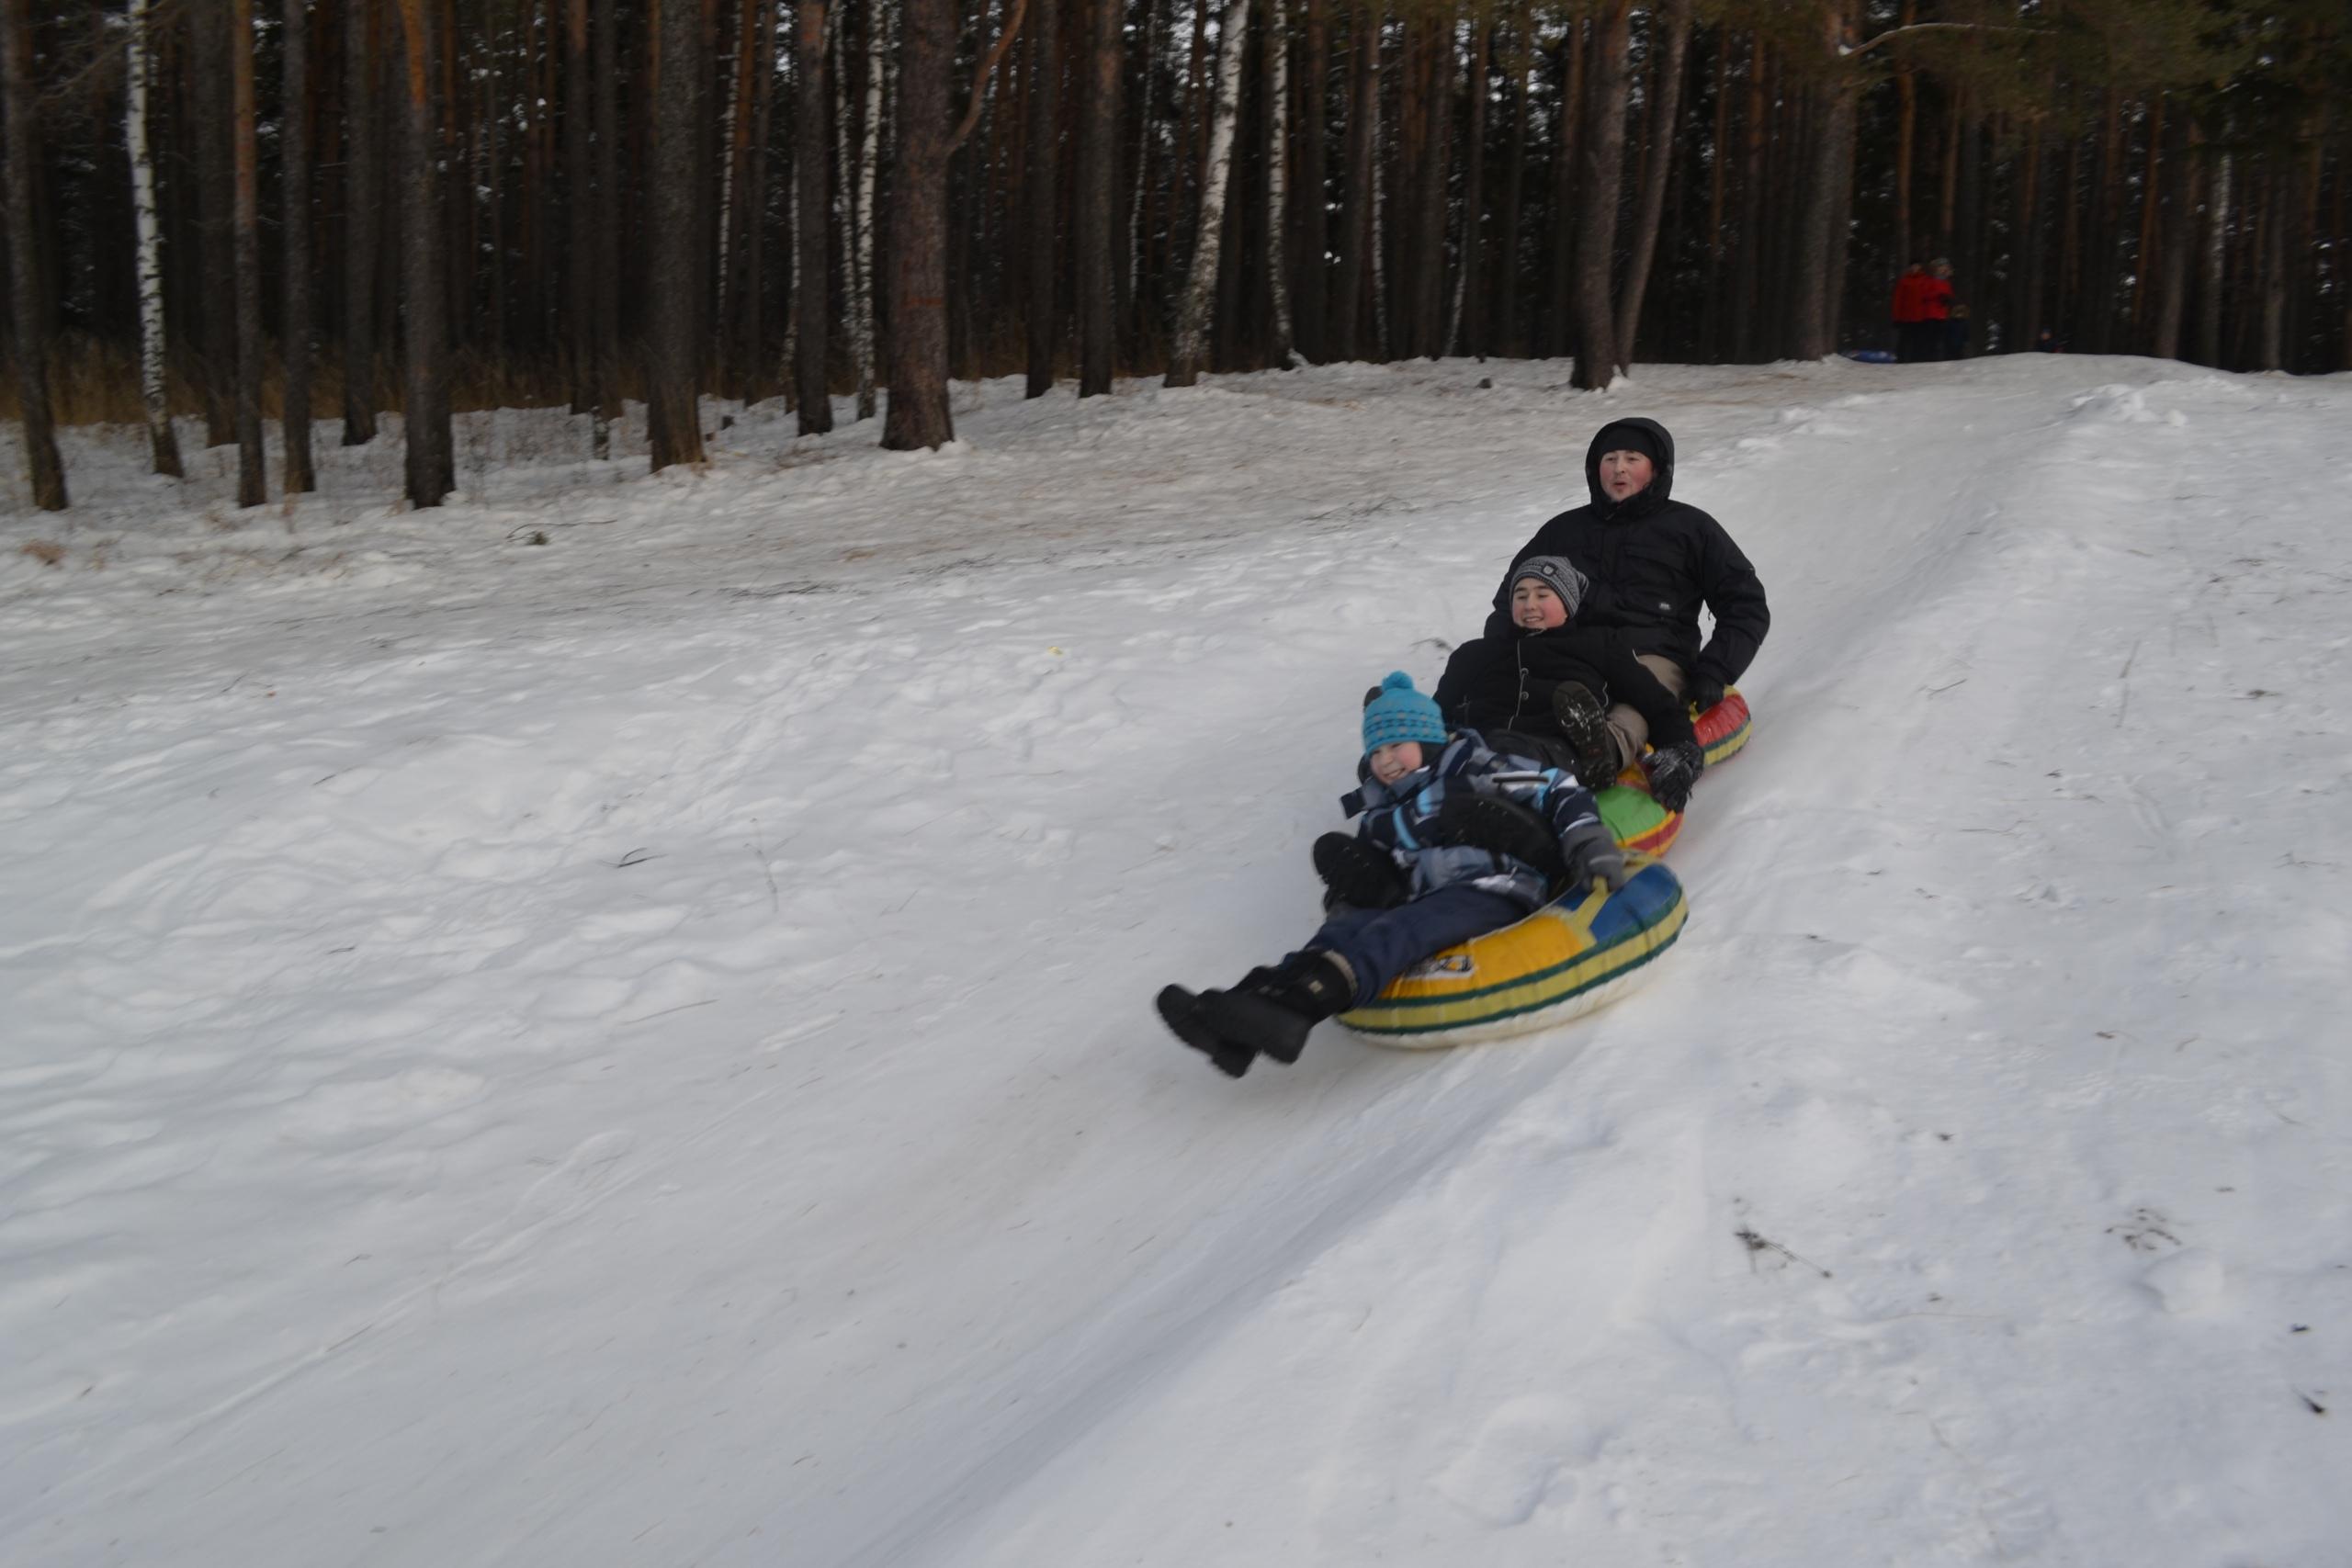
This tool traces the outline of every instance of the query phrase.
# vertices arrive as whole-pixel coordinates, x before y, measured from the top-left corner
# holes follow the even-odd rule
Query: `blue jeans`
[[[1464,884],[1439,889],[1395,908],[1365,910],[1343,904],[1333,906],[1324,923],[1305,946],[1307,951],[1327,950],[1345,959],[1352,971],[1357,984],[1356,1007],[1371,1002],[1396,976],[1442,950],[1521,920],[1529,912],[1519,901]]]

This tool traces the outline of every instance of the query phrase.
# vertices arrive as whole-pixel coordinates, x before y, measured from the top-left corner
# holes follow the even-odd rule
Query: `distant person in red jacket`
[[[1923,351],[1919,358],[1939,360],[1959,358],[1966,332],[1965,314],[1955,316],[1956,297],[1951,279],[1952,269],[1948,259],[1939,257],[1931,263],[1921,291]]]
[[[1895,352],[1898,362],[1909,363],[1931,356],[1925,350],[1926,291],[1932,282],[1922,261],[1914,258],[1898,279],[1893,293],[1890,313],[1895,333]]]

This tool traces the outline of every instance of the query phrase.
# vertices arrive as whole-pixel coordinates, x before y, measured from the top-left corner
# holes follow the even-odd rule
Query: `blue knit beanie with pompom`
[[[1442,746],[1447,738],[1447,729],[1433,698],[1417,691],[1409,675],[1402,671],[1391,671],[1363,708],[1362,736],[1366,755],[1383,746],[1404,742],[1419,742]]]

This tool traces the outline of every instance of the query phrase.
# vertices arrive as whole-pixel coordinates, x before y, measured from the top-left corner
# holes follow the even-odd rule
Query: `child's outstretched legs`
[[[1517,901],[1465,885],[1455,885],[1393,908],[1374,910],[1339,905],[1307,944],[1273,968],[1254,970],[1232,989],[1193,993],[1174,985],[1160,991],[1157,1008],[1171,1030],[1232,1077],[1240,1077],[1261,1054],[1285,1064],[1295,1061],[1314,1024],[1376,997],[1397,975],[1437,952],[1519,920],[1527,911]]]

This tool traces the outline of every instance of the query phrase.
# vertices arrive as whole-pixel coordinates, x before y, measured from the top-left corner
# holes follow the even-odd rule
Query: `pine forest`
[[[899,449],[952,440],[950,379],[1025,374],[1028,392],[1106,393],[1115,378],[1436,356],[1558,356],[1589,388],[1643,362],[1756,362],[1893,348],[1889,295],[1914,261],[1949,265],[1951,353],[2127,353],[2299,374],[2352,369],[2352,9],[2335,0],[0,0],[6,179],[2,416],[19,418],[36,499],[65,506],[56,423],[145,422],[157,473],[179,471],[172,415],[201,416],[205,443],[237,446],[241,503],[311,488],[312,441],[369,442],[383,414],[401,415],[408,501],[431,507],[451,491],[453,410],[568,402],[597,457],[617,420],[641,418],[653,468],[701,458],[705,398],[787,400],[803,434],[831,430],[841,406]]]

